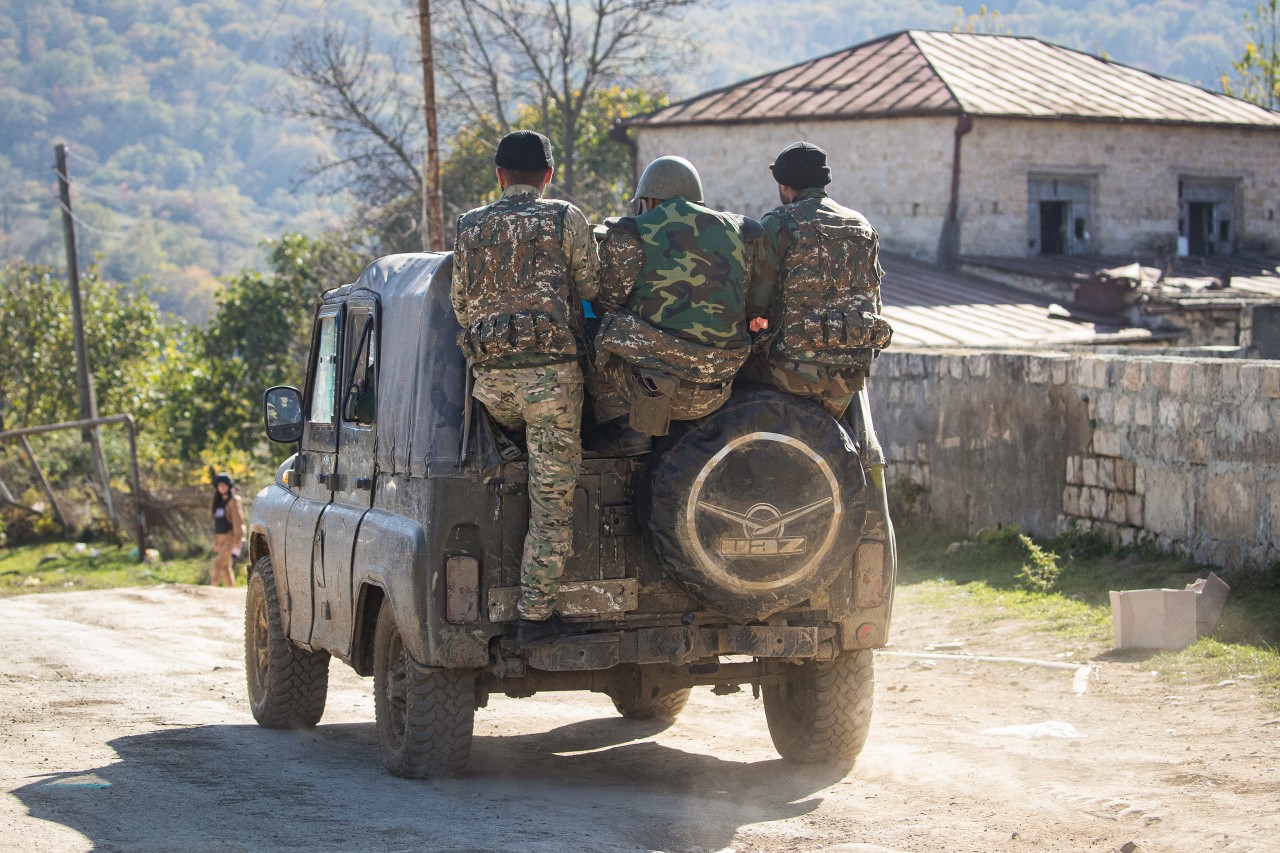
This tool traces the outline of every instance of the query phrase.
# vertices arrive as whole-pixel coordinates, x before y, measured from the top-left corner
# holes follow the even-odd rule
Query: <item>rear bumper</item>
[[[756,658],[803,659],[832,659],[838,652],[838,626],[831,625],[819,627],[730,626],[726,627],[662,627],[590,634],[553,640],[529,648],[523,653],[528,666],[542,671],[557,672],[607,669],[622,664],[666,664],[679,666],[722,656],[736,655]]]

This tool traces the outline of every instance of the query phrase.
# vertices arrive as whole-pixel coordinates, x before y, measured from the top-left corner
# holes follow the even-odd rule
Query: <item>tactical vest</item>
[[[882,274],[877,261],[877,238],[870,224],[860,215],[825,198],[809,198],[774,209],[773,214],[779,216],[793,238],[793,245],[781,264],[778,292],[781,302],[781,323],[773,346],[775,354],[791,360],[840,366],[866,366],[869,350],[879,350],[889,346],[892,330],[880,314],[879,282]]]
[[[598,334],[597,346],[641,367],[663,371],[689,382],[712,384],[730,381],[750,351],[746,328],[744,282],[746,270],[744,243],[757,239],[764,232],[755,220],[721,213],[676,196],[639,217],[608,221],[609,228],[620,233],[614,239],[639,240],[644,262],[623,311],[606,318]]]
[[[466,305],[470,324],[459,336],[459,346],[476,365],[502,358],[509,366],[517,366],[521,357],[551,357],[562,362],[577,357],[582,313],[572,292],[568,262],[563,246],[564,221],[569,204],[516,194],[464,215],[458,225],[457,246],[465,251],[467,266]]]

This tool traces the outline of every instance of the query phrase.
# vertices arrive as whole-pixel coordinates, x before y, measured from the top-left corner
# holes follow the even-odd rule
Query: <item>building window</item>
[[[1070,175],[1030,175],[1028,179],[1028,248],[1032,255],[1065,255],[1091,252],[1093,243],[1091,217],[1093,182],[1092,176]]]
[[[1182,178],[1179,182],[1179,254],[1201,257],[1233,253],[1237,230],[1234,226],[1238,179],[1225,179]]]

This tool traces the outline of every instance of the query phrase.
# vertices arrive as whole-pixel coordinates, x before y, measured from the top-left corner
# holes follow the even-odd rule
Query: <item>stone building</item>
[[[959,255],[1018,257],[1045,255],[1220,255],[1241,252],[1280,255],[1280,114],[1230,97],[1032,38],[910,30],[887,36],[623,121],[614,139],[629,138],[640,165],[661,154],[685,155],[699,167],[712,205],[756,215],[776,204],[776,187],[766,166],[782,147],[800,138],[826,147],[834,174],[833,196],[865,213],[879,230],[887,250],[950,263]]]

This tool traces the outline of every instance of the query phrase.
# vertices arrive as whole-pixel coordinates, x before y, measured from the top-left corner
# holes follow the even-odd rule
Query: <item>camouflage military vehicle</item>
[[[299,446],[253,503],[250,524],[251,571],[246,614],[246,665],[250,705],[259,724],[274,728],[315,726],[323,714],[331,656],[373,679],[377,736],[383,761],[393,775],[421,777],[457,772],[467,761],[475,712],[494,693],[523,698],[544,691],[590,690],[607,694],[624,717],[672,721],[696,685],[731,694],[747,684],[762,697],[770,733],[781,756],[795,762],[851,765],[866,740],[872,704],[872,649],[887,642],[895,574],[895,544],[886,506],[881,456],[864,401],[841,425],[814,403],[745,385],[715,414],[680,426],[645,455],[613,458],[587,452],[575,500],[575,554],[566,567],[557,609],[581,631],[524,647],[515,641],[520,561],[528,514],[527,461],[468,398],[467,370],[449,300],[450,255],[390,256],[371,265],[357,282],[327,292],[317,310],[305,387],[273,387],[265,398],[268,435]]]

